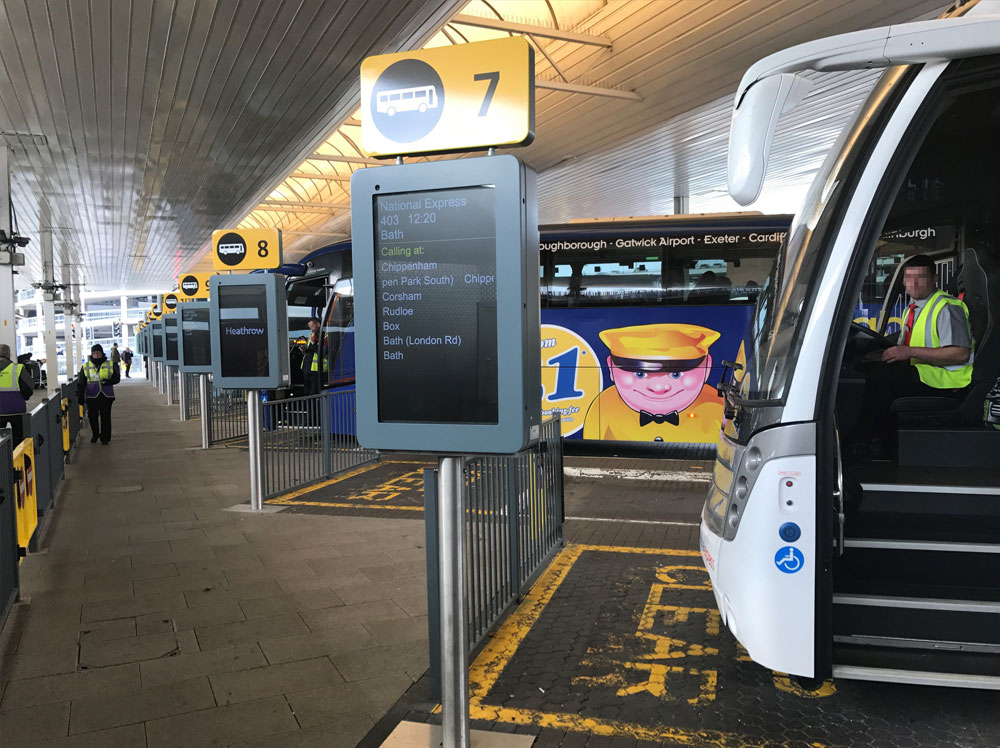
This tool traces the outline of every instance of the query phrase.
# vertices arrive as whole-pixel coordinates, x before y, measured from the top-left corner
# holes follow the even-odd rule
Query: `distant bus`
[[[791,216],[735,213],[589,221],[540,227],[540,265],[543,414],[561,414],[563,437],[606,442],[712,444],[717,438],[723,403],[715,390],[723,371],[722,362],[735,359],[755,301],[789,227]],[[304,341],[306,319],[314,314],[322,319],[326,345],[328,387],[353,387],[355,377],[351,243],[345,242],[318,250],[302,260],[299,276],[288,279],[290,333]],[[681,368],[640,371],[641,351],[632,355],[634,366],[615,358],[607,340],[628,344],[632,332],[622,337],[621,328],[634,328],[657,345],[691,334],[704,338],[705,356],[693,356],[688,374]],[[640,388],[640,381],[651,401],[624,391],[624,387]]]
[[[439,101],[435,85],[423,86],[382,91],[378,94],[376,108],[377,112],[393,116],[398,112],[411,111],[418,111],[422,113],[439,106]]]

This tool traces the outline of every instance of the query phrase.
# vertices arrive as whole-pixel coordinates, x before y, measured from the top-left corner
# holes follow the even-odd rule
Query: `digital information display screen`
[[[153,358],[163,358],[163,335],[160,334],[158,330],[154,329],[152,334],[153,348]]]
[[[174,314],[164,320],[165,359],[169,361],[179,361],[178,337],[177,320]]]
[[[269,373],[269,362],[266,311],[266,291],[264,285],[223,285],[218,288],[219,296],[219,337],[221,373],[223,377],[267,377]]]
[[[498,424],[498,377],[495,191],[490,185],[373,196],[378,420],[382,422],[406,422]]]
[[[198,308],[186,308],[182,306],[180,310],[182,325],[183,362],[185,366],[191,366],[206,367],[211,365],[210,309],[208,307]]]

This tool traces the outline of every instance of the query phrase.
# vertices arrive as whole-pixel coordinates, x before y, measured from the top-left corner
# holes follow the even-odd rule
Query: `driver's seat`
[[[996,318],[1000,310],[1000,267],[987,255],[970,248],[965,250],[963,266],[957,278],[958,290],[969,309],[970,327],[976,344],[972,380],[963,398],[933,397],[909,397],[896,400],[890,410],[897,418],[900,431],[899,460],[901,465],[919,464],[941,447],[940,434],[928,433],[927,449],[913,449],[925,440],[919,432],[923,430],[954,429],[976,429],[981,436],[963,435],[963,440],[972,439],[977,443],[963,446],[964,451],[973,450],[967,456],[973,463],[977,462],[978,440],[990,439],[990,444],[982,449],[995,453],[998,445],[996,433],[983,429],[983,408],[987,392],[1000,374],[1000,335]]]

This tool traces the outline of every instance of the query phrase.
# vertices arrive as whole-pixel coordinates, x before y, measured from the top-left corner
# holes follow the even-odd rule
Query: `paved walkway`
[[[167,407],[145,378],[119,386],[112,445],[91,445],[86,428],[49,529],[44,552],[27,558],[22,565],[23,602],[16,606],[0,638],[0,745],[21,748],[66,746],[111,748],[195,746],[354,746],[427,668],[424,527],[420,520],[280,513],[261,516],[228,510],[248,498],[247,452],[227,449],[199,450],[199,423],[179,423],[176,406]]]

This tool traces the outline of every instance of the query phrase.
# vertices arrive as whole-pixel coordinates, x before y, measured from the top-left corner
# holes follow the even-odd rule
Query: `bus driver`
[[[911,302],[904,312],[903,323],[897,344],[875,354],[878,361],[867,373],[858,443],[868,442],[872,457],[882,457],[888,444],[891,424],[890,409],[895,399],[916,396],[961,397],[972,378],[972,356],[973,342],[969,322],[969,311],[964,302],[936,288],[936,273],[934,261],[926,255],[915,255],[905,264],[903,283]]]

